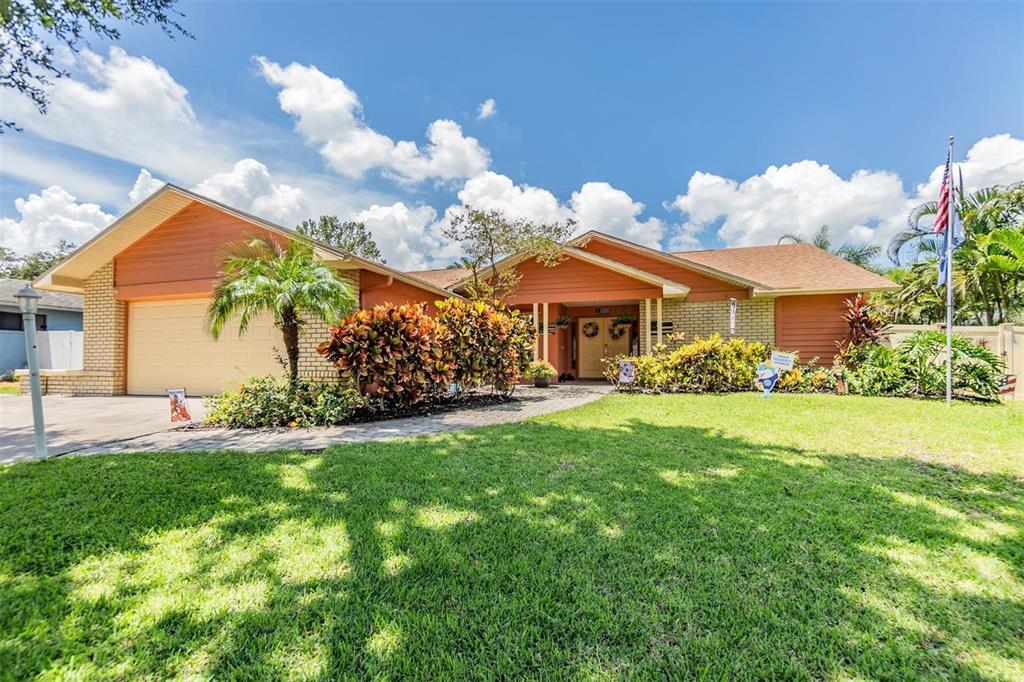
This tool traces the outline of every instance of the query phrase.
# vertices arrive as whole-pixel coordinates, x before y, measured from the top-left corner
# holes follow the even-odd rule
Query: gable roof
[[[78,311],[83,311],[83,297],[79,295],[41,290],[38,305],[39,309]],[[31,283],[27,280],[9,279],[0,279],[0,305],[18,308],[20,304],[15,297],[15,293]]]
[[[873,291],[898,288],[892,281],[809,244],[799,243],[775,245],[677,252],[672,255],[682,260],[758,281],[763,286],[755,288],[755,293],[766,295],[807,292],[850,292]]]
[[[456,295],[441,287],[385,265],[364,259],[319,241],[301,235],[297,232],[178,186],[167,183],[118,219],[36,280],[35,286],[44,290],[71,292],[82,291],[85,279],[123,250],[140,239],[167,220],[194,202],[203,204],[288,239],[300,238],[311,243],[318,256],[335,265],[347,265],[349,269],[362,268],[385,275],[442,296]]]
[[[407,274],[420,280],[442,288],[446,288],[455,284],[465,279],[471,274],[471,270],[464,268],[455,267],[448,268],[414,271],[407,272]]]

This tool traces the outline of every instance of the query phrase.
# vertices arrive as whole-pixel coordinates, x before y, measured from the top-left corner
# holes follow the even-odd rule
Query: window
[[[23,331],[23,318],[21,313],[5,312],[0,312],[0,330],[15,331]],[[40,331],[47,331],[47,320],[45,314],[36,314],[36,328]]]
[[[662,330],[663,334],[673,333],[674,329],[674,325],[673,321],[669,320],[662,320]],[[652,334],[657,334],[657,324],[655,320],[650,321],[650,330]]]

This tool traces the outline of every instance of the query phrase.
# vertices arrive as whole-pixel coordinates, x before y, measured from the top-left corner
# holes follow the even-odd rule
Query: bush
[[[438,311],[437,320],[444,328],[442,339],[445,356],[453,367],[452,380],[465,389],[491,384],[500,389],[510,389],[519,381],[530,360],[534,335],[533,325],[516,310],[511,310],[500,304],[489,305],[482,302],[452,298],[437,302]]]
[[[706,338],[696,337],[693,341],[670,352],[662,352],[630,358],[617,358],[606,360],[606,377],[614,383],[618,381],[618,360],[627,359],[635,363],[636,387],[650,390],[688,392],[722,392],[750,390],[754,387],[757,365],[767,356],[767,346],[758,342],[746,342],[741,339],[723,340],[720,335],[714,334]]]
[[[361,395],[375,398],[384,406],[403,406],[415,404],[433,395],[446,392],[454,377],[454,367],[445,351],[444,344],[445,328],[426,313],[424,304],[393,305],[383,304],[368,310],[359,310],[331,328],[330,339],[319,346],[318,351],[335,364],[343,378],[352,382]]]
[[[206,399],[207,412],[206,423],[235,428],[330,425],[346,422],[362,404],[362,399],[353,388],[300,379],[290,381],[269,376],[251,378],[238,386]]]
[[[528,379],[540,379],[557,377],[558,373],[553,365],[546,361],[541,360],[532,362],[531,361],[524,374]]]
[[[902,341],[896,349],[880,346],[868,346],[855,370],[850,374],[850,388],[852,392],[868,395],[935,397],[945,396],[945,331],[921,331],[913,334]],[[957,334],[952,337],[952,389],[957,397],[977,397],[996,400],[998,383],[1003,374],[1003,364],[996,354],[966,337]]]

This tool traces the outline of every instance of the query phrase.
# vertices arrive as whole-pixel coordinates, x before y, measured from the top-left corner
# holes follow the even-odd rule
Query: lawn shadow
[[[1024,663],[1019,644],[1024,628],[1024,487],[1020,479],[903,459],[875,459],[759,443],[707,430],[630,421],[602,430],[534,422],[399,443],[374,443],[317,453],[140,455],[73,459],[17,467],[0,473],[0,668],[25,678],[44,672],[125,677],[238,676],[334,679],[341,676],[448,677],[705,676],[717,678],[938,677],[993,679],[1018,675]]]

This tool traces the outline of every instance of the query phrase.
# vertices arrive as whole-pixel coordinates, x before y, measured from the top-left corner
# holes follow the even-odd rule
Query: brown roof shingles
[[[437,287],[447,288],[455,284],[463,279],[470,274],[470,270],[465,268],[445,268],[419,271],[410,271],[405,274]]]
[[[842,259],[812,245],[803,243],[680,252],[672,254],[682,259],[762,284],[768,289],[801,289],[809,291],[856,291],[886,289],[897,287],[892,281]]]

